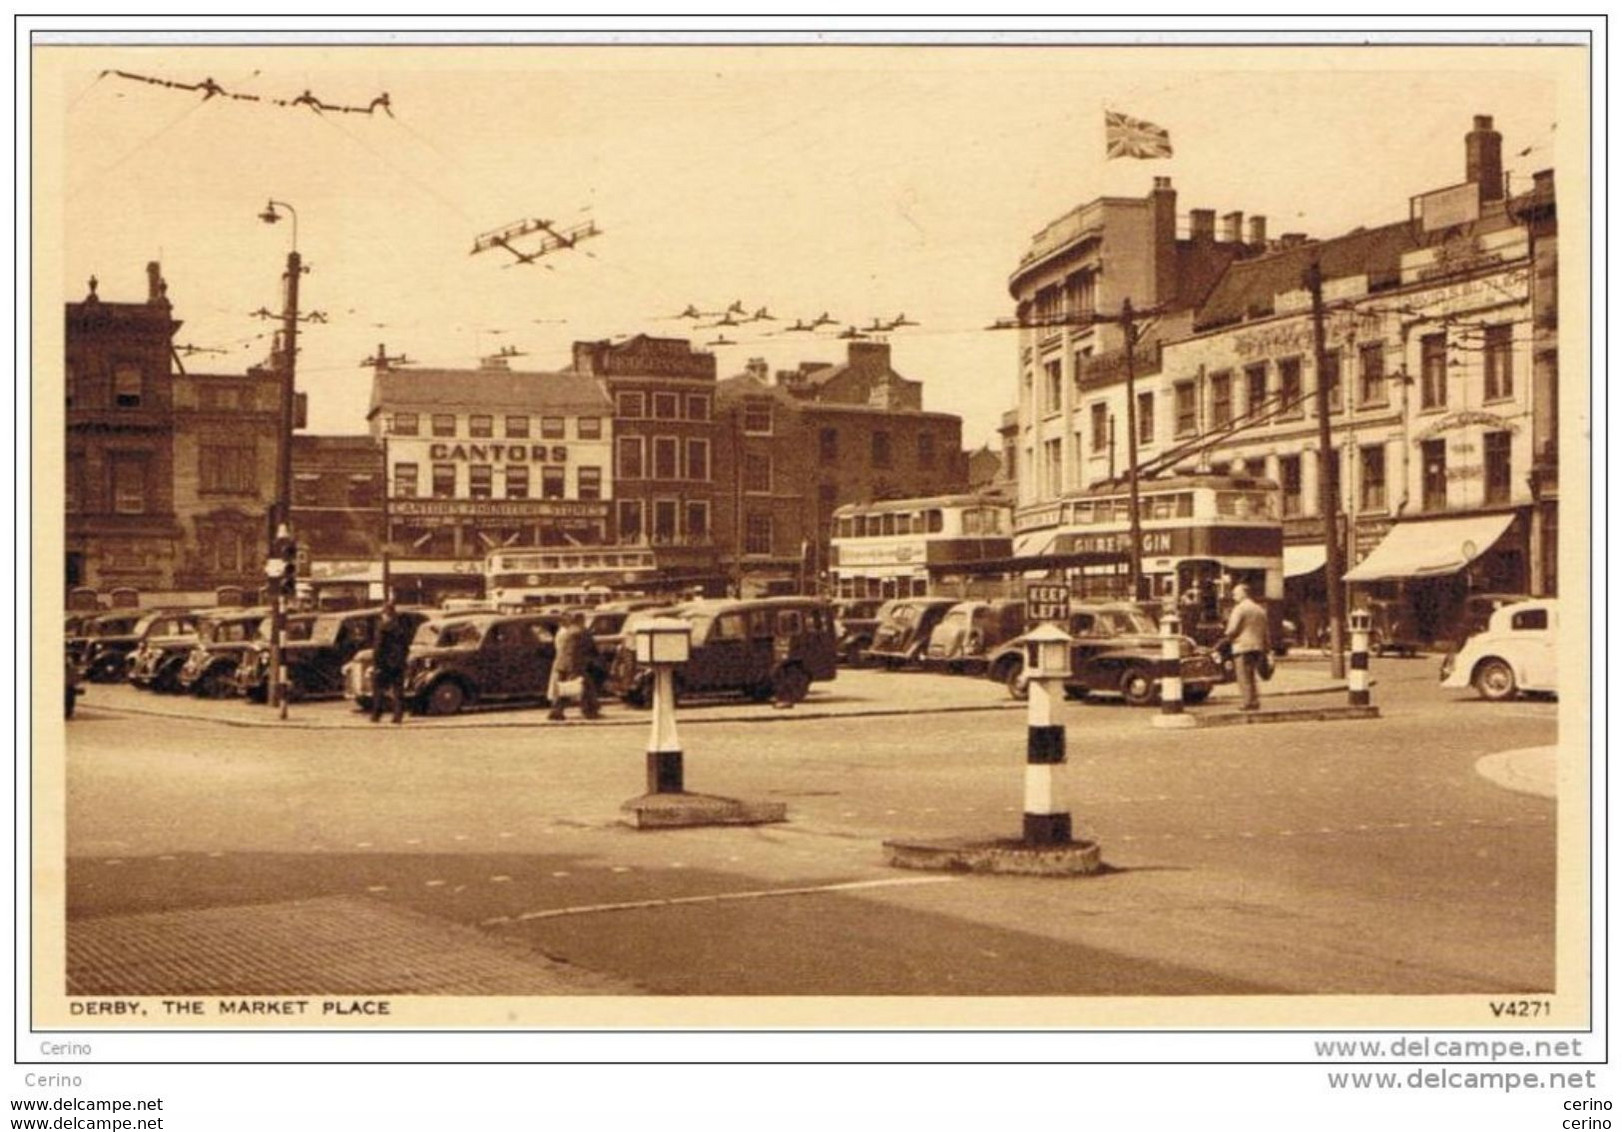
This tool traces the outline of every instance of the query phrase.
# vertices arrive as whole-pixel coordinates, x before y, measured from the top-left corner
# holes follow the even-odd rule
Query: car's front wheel
[[[1124,670],[1119,685],[1120,692],[1126,702],[1133,706],[1148,706],[1154,703],[1158,697],[1158,682],[1152,670],[1142,665],[1133,665]]]
[[[457,681],[447,678],[434,685],[430,691],[427,700],[428,713],[435,715],[453,715],[461,710],[467,699],[465,691]]]
[[[206,672],[197,682],[196,691],[200,697],[210,699],[224,699],[230,694],[230,688],[226,674],[222,670],[214,669]]]
[[[1513,670],[1507,662],[1498,658],[1491,658],[1478,665],[1472,682],[1479,695],[1484,699],[1496,702],[1513,698],[1518,688]]]
[[[1011,698],[1017,700],[1025,700],[1028,696],[1028,687],[1023,665],[1016,659],[1010,659],[999,663],[997,671],[999,682],[1003,684]]]

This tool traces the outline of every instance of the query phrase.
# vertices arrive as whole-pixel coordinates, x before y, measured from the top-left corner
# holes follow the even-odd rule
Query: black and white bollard
[[[1028,729],[1024,803],[1023,840],[1026,845],[1064,845],[1072,841],[1071,816],[1060,803],[1058,776],[1066,758],[1065,727],[1056,721],[1058,705],[1063,695],[1063,680],[1070,672],[1070,637],[1056,625],[1045,622],[1026,637],[1026,662],[1028,677]]]
[[[1182,642],[1179,618],[1173,614],[1166,614],[1161,621],[1161,654],[1158,664],[1158,675],[1161,703],[1160,710],[1152,722],[1155,727],[1170,729],[1194,727],[1198,722],[1184,711],[1183,688],[1181,676]]]
[[[1351,650],[1347,676],[1349,705],[1355,707],[1367,707],[1370,703],[1369,653],[1371,618],[1366,610],[1358,610],[1350,613],[1351,641]]]

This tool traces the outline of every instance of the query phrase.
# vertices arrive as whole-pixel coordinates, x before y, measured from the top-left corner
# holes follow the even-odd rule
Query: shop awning
[[[1461,570],[1473,559],[1490,549],[1504,533],[1514,518],[1509,513],[1409,522],[1396,525],[1366,559],[1344,575],[1346,581],[1372,581],[1386,579],[1445,576]]]
[[[1059,536],[1057,529],[1047,529],[1016,536],[1013,543],[1013,556],[1018,559],[1048,554]]]
[[[1325,547],[1321,544],[1313,545],[1285,546],[1283,552],[1283,573],[1286,578],[1290,578],[1310,574],[1324,567],[1326,559]]]

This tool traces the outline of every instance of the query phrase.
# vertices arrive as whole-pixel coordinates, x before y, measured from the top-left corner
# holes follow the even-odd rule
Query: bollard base
[[[1097,842],[1080,840],[1057,844],[1033,844],[1013,839],[923,842],[884,841],[887,863],[894,867],[933,871],[1032,876],[1081,876],[1097,874],[1103,869],[1100,846]]]
[[[748,802],[717,796],[679,792],[646,794],[623,803],[621,809],[626,823],[637,829],[677,828],[718,825],[756,825],[786,821],[786,803]]]
[[[1173,713],[1160,712],[1156,714],[1152,722],[1153,726],[1160,729],[1180,729],[1191,728],[1199,726],[1199,720],[1194,716],[1185,712]]]

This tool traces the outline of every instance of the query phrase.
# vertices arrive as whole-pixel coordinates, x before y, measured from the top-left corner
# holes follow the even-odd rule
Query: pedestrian
[[[594,719],[600,716],[598,686],[602,673],[602,667],[595,639],[588,627],[583,612],[575,611],[567,614],[556,640],[551,685],[551,709],[547,718],[556,721],[564,720],[566,700],[577,694],[582,718]],[[578,694],[573,691],[573,685],[578,685]]]
[[[1223,639],[1232,646],[1242,698],[1241,711],[1259,710],[1259,671],[1266,662],[1269,645],[1267,613],[1264,608],[1250,597],[1248,586],[1242,583],[1233,587],[1232,593],[1235,603],[1228,619]]]
[[[392,718],[395,725],[403,722],[405,696],[404,691],[405,672],[410,649],[411,627],[404,619],[400,618],[391,599],[385,601],[379,621],[374,652],[373,681],[371,719],[375,724],[381,717],[385,695],[392,697]]]

